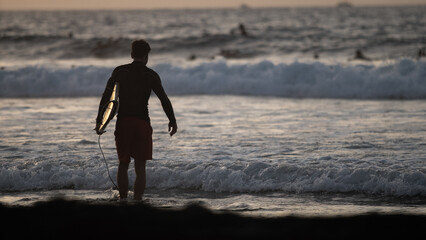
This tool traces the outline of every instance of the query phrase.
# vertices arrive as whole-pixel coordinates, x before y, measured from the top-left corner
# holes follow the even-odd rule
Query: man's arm
[[[168,129],[170,136],[173,136],[177,131],[177,126],[176,119],[175,117],[173,108],[171,103],[166,93],[165,92],[160,79],[158,75],[154,77],[154,82],[153,87],[152,89],[159,99],[162,105],[162,107],[167,116],[169,120]]]

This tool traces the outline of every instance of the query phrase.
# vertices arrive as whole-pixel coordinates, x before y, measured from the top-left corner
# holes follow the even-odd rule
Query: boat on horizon
[[[354,6],[348,1],[342,1],[338,3],[337,2],[337,7],[340,8],[349,8]]]

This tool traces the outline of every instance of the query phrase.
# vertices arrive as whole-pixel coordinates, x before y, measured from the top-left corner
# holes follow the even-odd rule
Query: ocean
[[[331,215],[360,214],[369,212],[426,214],[426,62],[420,51],[426,48],[426,6],[413,7],[393,7],[229,9],[100,11],[1,11],[0,17],[0,203],[11,205],[29,205],[59,196],[91,202],[112,202],[118,200],[118,192],[113,189],[94,129],[99,101],[107,80],[116,66],[130,62],[130,42],[141,37],[150,42],[152,49],[148,65],[160,74],[165,89],[173,103],[179,128],[175,136],[169,137],[167,133],[167,119],[156,96],[151,97],[149,106],[153,129],[154,159],[147,164],[147,179],[146,202],[160,208],[179,208],[195,202],[213,209],[252,215]],[[115,181],[117,162],[113,134],[115,118],[100,140],[111,175]],[[361,50],[366,59],[355,59],[355,50]],[[134,172],[132,167],[129,171],[131,189]],[[246,35],[238,27],[244,25]]]

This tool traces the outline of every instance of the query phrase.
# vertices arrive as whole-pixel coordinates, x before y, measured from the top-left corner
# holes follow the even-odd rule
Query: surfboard
[[[101,124],[96,127],[95,129],[98,135],[105,133],[105,130],[109,122],[114,118],[118,111],[119,104],[118,100],[119,96],[119,85],[117,82],[114,86],[113,90],[110,97],[110,102],[106,103],[102,110],[102,119]]]

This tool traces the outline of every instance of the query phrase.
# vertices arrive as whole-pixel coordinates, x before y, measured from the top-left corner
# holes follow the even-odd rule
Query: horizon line
[[[240,6],[231,7],[227,6],[221,7],[165,7],[143,8],[132,8],[128,7],[120,8],[38,8],[18,8],[4,9],[0,8],[0,12],[3,11],[108,11],[119,10],[126,11],[137,10],[135,11],[144,10],[150,11],[155,10],[203,10],[226,9],[235,9],[248,10],[257,9],[280,8],[340,8],[336,5],[305,5],[283,6],[248,6],[247,8],[243,8],[240,4]],[[372,7],[407,7],[426,6],[426,3],[417,3],[409,4],[403,3],[405,4],[383,4],[361,5],[353,5],[347,8]]]

